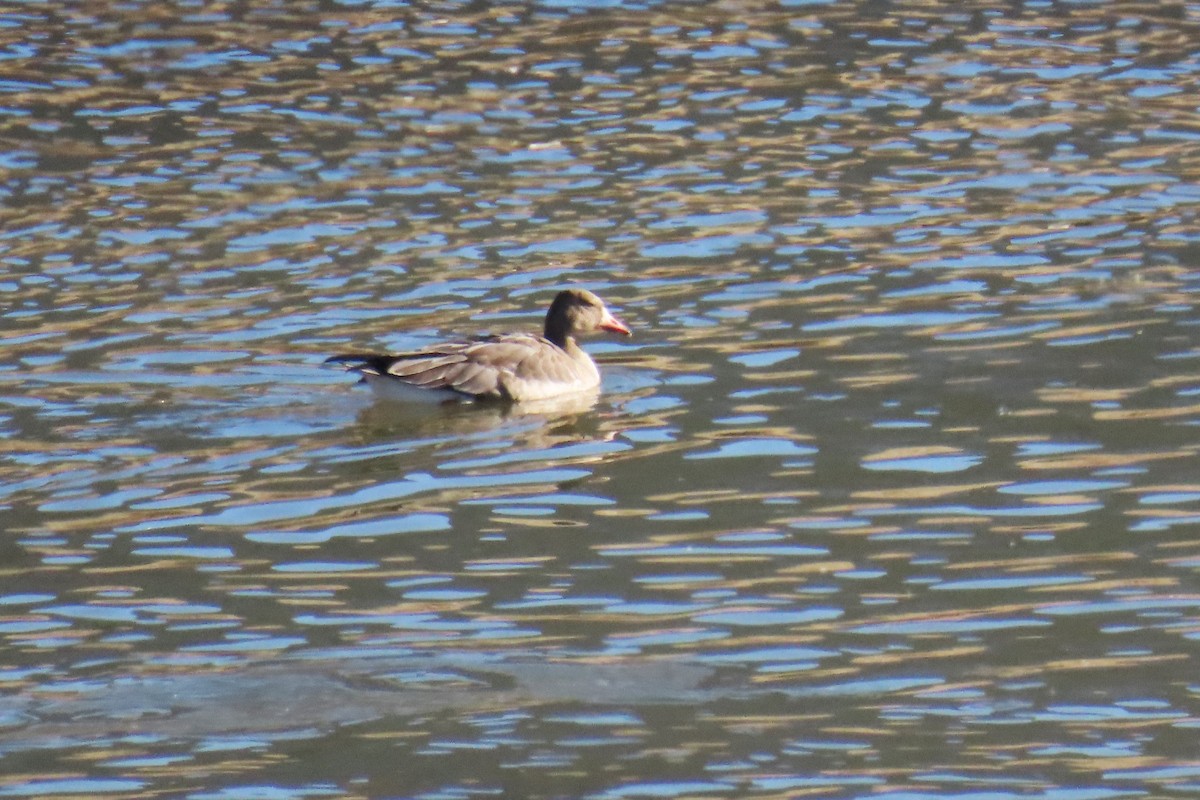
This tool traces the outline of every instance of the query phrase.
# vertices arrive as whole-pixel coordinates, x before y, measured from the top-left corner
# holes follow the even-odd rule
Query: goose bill
[[[630,329],[622,322],[610,313],[606,312],[605,316],[599,324],[599,328],[603,330],[628,336],[632,335]]]

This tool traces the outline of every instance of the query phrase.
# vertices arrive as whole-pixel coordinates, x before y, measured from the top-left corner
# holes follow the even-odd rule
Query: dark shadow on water
[[[337,727],[394,715],[411,716],[465,709],[530,706],[551,702],[643,704],[689,702],[709,693],[704,686],[714,669],[677,660],[645,660],[512,658],[488,653],[438,655],[406,654],[377,656],[318,651],[309,655],[262,662],[231,670],[205,667],[136,674],[124,670],[116,677],[63,682],[57,690],[39,695],[10,695],[0,700],[0,749],[28,749],[72,739],[121,735],[136,727],[139,733],[197,738],[238,732]]]

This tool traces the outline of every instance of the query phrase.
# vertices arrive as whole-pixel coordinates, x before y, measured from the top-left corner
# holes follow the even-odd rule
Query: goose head
[[[627,326],[613,315],[599,297],[590,291],[579,289],[568,289],[559,292],[548,310],[545,321],[545,337],[559,346],[565,346],[567,340],[578,336],[600,331],[612,332],[628,336],[632,334]]]

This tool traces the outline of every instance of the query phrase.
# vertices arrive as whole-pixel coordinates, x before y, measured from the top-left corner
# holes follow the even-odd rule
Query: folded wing
[[[389,377],[423,389],[451,391],[468,397],[506,399],[520,399],[520,387],[529,382],[551,380],[556,372],[570,371],[570,360],[557,347],[541,337],[529,334],[513,334],[463,342],[451,342],[416,351],[393,355],[362,353],[337,355],[327,360],[364,374]],[[553,365],[562,361],[557,371]]]

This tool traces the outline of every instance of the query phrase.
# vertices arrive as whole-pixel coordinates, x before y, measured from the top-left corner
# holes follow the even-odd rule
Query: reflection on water
[[[0,553],[0,793],[6,796],[353,797],[995,797],[1094,798],[1187,795],[1196,788],[1199,485],[1194,474],[1198,410],[1196,77],[1200,6],[1100,2],[1071,5],[781,3],[751,6],[278,4],[26,4],[0,12],[0,339]],[[638,332],[630,342],[594,341],[605,392],[575,407],[412,409],[378,400],[320,364],[325,354],[353,347],[414,348],[460,333],[536,329],[548,297],[568,282],[599,290]]]

